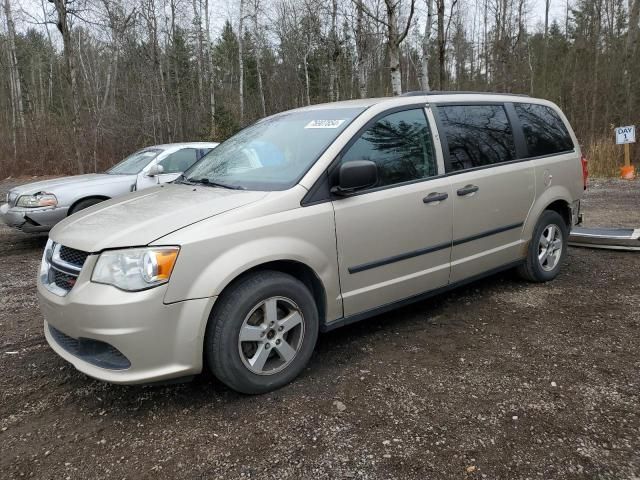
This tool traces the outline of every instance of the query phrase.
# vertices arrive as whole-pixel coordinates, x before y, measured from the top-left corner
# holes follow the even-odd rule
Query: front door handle
[[[446,193],[442,193],[434,192],[423,198],[423,203],[427,204],[430,203],[439,202],[447,199],[448,198],[448,194]]]
[[[457,190],[457,195],[460,196],[468,196],[478,191],[479,187],[478,186],[469,184],[464,187]]]

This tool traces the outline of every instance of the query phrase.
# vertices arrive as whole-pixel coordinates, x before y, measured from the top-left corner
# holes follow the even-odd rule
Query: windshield
[[[131,175],[140,173],[146,165],[158,155],[163,150],[157,149],[145,149],[134,153],[123,160],[105,172],[110,174]]]
[[[270,117],[244,129],[214,149],[185,173],[185,178],[189,181],[240,189],[269,191],[286,189],[294,186],[326,149],[354,118],[365,110],[361,108],[338,108],[287,112]]]

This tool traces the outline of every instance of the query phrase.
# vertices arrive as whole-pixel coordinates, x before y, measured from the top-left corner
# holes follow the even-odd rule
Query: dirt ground
[[[51,351],[44,340],[34,285],[45,237],[27,236],[0,226],[0,478],[21,478],[342,479],[640,479],[640,253],[571,248],[560,277],[549,284],[530,285],[505,272],[457,291],[323,335],[309,367],[297,381],[275,393],[252,397],[236,394],[205,375],[188,384],[157,387],[126,387],[109,385],[85,377]],[[587,225],[640,227],[640,182],[593,180],[584,207]],[[0,196],[9,188],[9,182],[0,183]]]

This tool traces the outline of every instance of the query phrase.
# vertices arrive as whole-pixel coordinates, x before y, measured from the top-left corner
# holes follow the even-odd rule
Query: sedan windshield
[[[148,163],[156,157],[162,150],[160,149],[153,149],[149,148],[134,153],[117,164],[105,172],[109,174],[128,175],[134,175],[140,173]]]
[[[365,110],[361,108],[337,108],[287,112],[267,118],[241,131],[214,149],[185,173],[187,181],[238,189],[271,191],[287,189],[295,185],[351,121]]]

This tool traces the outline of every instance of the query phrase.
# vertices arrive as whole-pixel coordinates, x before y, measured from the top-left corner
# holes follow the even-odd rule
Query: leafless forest
[[[469,90],[523,93],[555,100],[567,113],[590,159],[593,174],[613,173],[620,153],[613,145],[613,125],[640,123],[640,53],[638,43],[640,0],[536,0],[441,0],[236,0],[218,3],[214,0],[0,0],[0,176],[91,172],[100,170],[139,146],[185,140],[221,140],[260,117],[307,104],[364,97],[397,95],[408,90]]]

